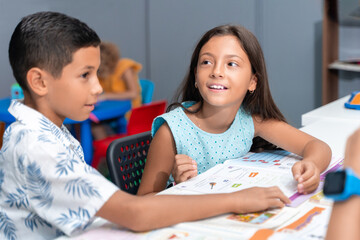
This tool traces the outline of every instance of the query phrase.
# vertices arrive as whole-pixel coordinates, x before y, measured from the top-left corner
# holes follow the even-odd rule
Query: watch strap
[[[345,171],[346,171],[345,188],[344,190],[348,196],[349,197],[352,195],[360,195],[360,177],[350,168],[346,168]]]
[[[345,169],[329,174],[326,176],[324,188],[324,190],[326,186],[330,187],[333,184],[342,184],[341,192],[336,192],[338,193],[324,191],[324,194],[329,198],[335,201],[342,201],[347,200],[350,196],[355,195],[360,195],[360,177],[350,168],[345,168]],[[339,174],[343,175],[341,182],[331,182],[334,181],[338,181],[341,179],[336,177]]]

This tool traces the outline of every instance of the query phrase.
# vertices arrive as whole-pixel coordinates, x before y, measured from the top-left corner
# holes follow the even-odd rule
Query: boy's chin
[[[67,117],[70,119],[74,121],[81,122],[82,122],[89,119],[93,122],[98,123],[99,121],[99,120],[91,111],[90,113],[81,115],[81,116],[79,115],[71,117]]]
[[[80,116],[72,118],[70,118],[74,121],[81,122],[86,120],[89,119],[90,115],[85,115],[87,116]]]
[[[90,115],[88,115],[85,117],[79,118],[77,121],[81,122],[89,119]]]

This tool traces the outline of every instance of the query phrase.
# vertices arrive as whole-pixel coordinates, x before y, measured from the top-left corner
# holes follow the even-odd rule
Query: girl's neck
[[[192,114],[188,114],[188,116],[194,124],[198,126],[201,129],[206,132],[213,133],[222,133],[228,130],[233,122],[237,113],[239,108],[233,107],[218,107],[210,106],[204,103],[201,109],[196,113]],[[198,108],[198,104],[194,105],[194,109]]]

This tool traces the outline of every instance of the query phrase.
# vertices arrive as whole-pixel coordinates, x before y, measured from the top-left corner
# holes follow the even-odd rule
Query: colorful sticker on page
[[[247,166],[256,167],[260,167],[269,169],[286,170],[292,169],[291,168],[295,162],[300,161],[302,157],[292,153],[282,150],[273,150],[271,151],[266,151],[259,153],[254,153],[250,152],[244,156],[240,158],[227,160],[226,162],[227,164]]]
[[[228,216],[227,219],[233,220],[235,221],[248,223],[257,224],[262,224],[264,223],[271,218],[276,215],[275,213],[267,212],[255,212],[257,213],[239,214],[233,214]]]

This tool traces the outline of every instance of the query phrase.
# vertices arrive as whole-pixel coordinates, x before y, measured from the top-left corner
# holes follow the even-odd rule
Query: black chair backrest
[[[145,132],[121,138],[114,140],[109,146],[107,150],[106,158],[108,166],[111,179],[120,189],[127,192],[132,194],[136,194],[140,183],[144,167],[145,166],[148,149],[151,141],[152,140],[150,131]]]

